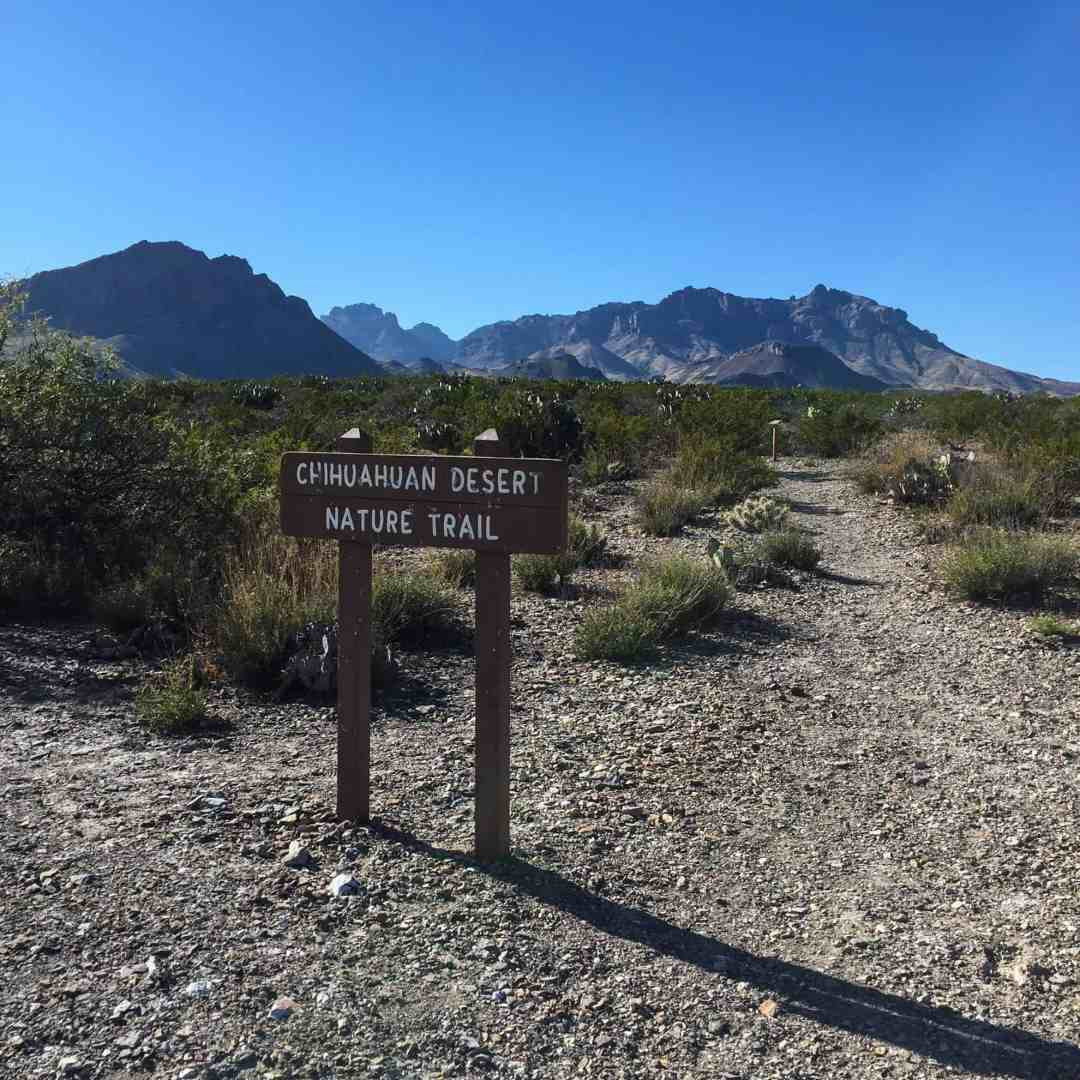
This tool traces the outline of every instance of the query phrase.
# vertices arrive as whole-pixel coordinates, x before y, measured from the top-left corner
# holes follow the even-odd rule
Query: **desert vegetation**
[[[677,631],[706,623],[722,608],[718,573],[732,586],[784,581],[786,570],[814,571],[821,557],[811,537],[787,523],[788,506],[766,494],[780,479],[767,462],[771,420],[781,419],[784,452],[847,458],[856,484],[915,513],[928,540],[941,540],[940,581],[954,595],[983,602],[1023,595],[1047,604],[1075,578],[1075,538],[1061,533],[1080,501],[1080,402],[984,395],[894,395],[645,384],[547,383],[456,377],[328,379],[316,376],[256,382],[139,381],[117,378],[107,355],[37,322],[7,343],[0,371],[0,604],[10,612],[91,615],[120,635],[151,626],[168,653],[196,653],[239,684],[271,687],[303,627],[332,623],[336,604],[336,556],[333,544],[282,537],[275,517],[278,458],[285,449],[325,450],[361,416],[377,451],[469,453],[474,434],[495,426],[514,454],[567,459],[579,490],[635,491],[637,524],[648,537],[673,537],[693,522],[742,536],[696,568],[644,568],[615,604],[591,613],[576,646],[582,656],[640,656]],[[444,552],[375,580],[376,645],[380,650],[464,625],[458,589],[472,584],[476,562],[468,552]],[[577,570],[605,563],[605,538],[596,525],[575,514],[564,555],[514,557],[514,576],[522,591],[565,596]],[[681,616],[690,580],[714,599]],[[10,338],[18,297],[6,295],[1,334]]]

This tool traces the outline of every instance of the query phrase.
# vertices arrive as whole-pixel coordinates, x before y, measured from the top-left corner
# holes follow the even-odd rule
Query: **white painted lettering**
[[[364,487],[372,487],[372,479],[369,464],[365,464],[361,466],[360,477],[360,485]]]
[[[385,488],[387,485],[387,475],[388,471],[386,465],[377,463],[374,467],[374,483],[376,487],[381,487]]]
[[[492,526],[492,519],[491,515],[484,515],[484,521],[485,527],[483,539],[491,541],[498,541],[499,537],[494,532]]]
[[[296,474],[296,482],[301,485],[307,485],[307,462],[302,462],[297,465]]]
[[[355,464],[345,464],[343,470],[343,482],[345,486],[352,487],[356,486],[357,468]]]
[[[410,536],[413,535],[413,511],[406,510],[401,512],[401,531],[402,535]]]
[[[357,509],[357,515],[358,527],[361,532],[367,531],[368,527],[368,518],[370,511],[367,509]]]
[[[540,478],[541,474],[538,472],[530,471],[529,474],[533,481],[533,493],[534,495],[539,493]]]
[[[341,525],[342,529],[347,529],[351,531],[355,530],[353,519],[349,508],[347,507],[343,509],[341,519]]]
[[[403,468],[400,466],[389,466],[389,486],[395,490],[400,490],[403,482]]]
[[[371,526],[371,531],[380,533],[384,531],[384,527],[385,511],[372,509],[370,516]]]
[[[448,513],[442,515],[442,531],[444,536],[452,539],[456,539],[456,527],[457,523],[454,515]]]
[[[497,469],[497,489],[499,494],[510,494],[510,488],[507,474],[510,470],[503,468]]]
[[[404,490],[418,490],[419,486],[416,470],[414,466],[410,466],[405,477]]]
[[[422,490],[429,491],[435,491],[436,487],[436,470],[434,465],[422,467],[422,473],[421,482]]]
[[[441,514],[437,512],[428,512],[427,517],[428,515],[431,527],[431,534],[433,538],[439,537],[439,523],[441,516]]]
[[[329,463],[327,484],[334,485],[340,485],[342,478],[342,467],[340,463]]]
[[[483,489],[483,494],[493,494],[495,489],[494,484],[494,474],[492,469],[484,469],[482,473]]]
[[[325,529],[339,529],[340,511],[338,507],[326,506],[326,518]]]
[[[459,533],[458,538],[462,540],[469,539],[475,539],[475,532],[469,515],[464,515],[459,526]]]
[[[514,469],[512,479],[513,494],[518,495],[523,495],[525,491],[526,472],[523,470]]]
[[[478,492],[478,469],[474,467],[470,467],[467,471],[467,491],[474,494]]]
[[[399,512],[395,510],[388,510],[386,513],[386,532],[397,533],[398,531]]]
[[[457,466],[452,466],[450,472],[451,492],[456,493],[460,492],[464,489],[465,483],[465,474],[464,470]]]

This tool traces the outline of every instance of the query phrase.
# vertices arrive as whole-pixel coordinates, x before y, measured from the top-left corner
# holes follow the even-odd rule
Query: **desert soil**
[[[189,1080],[233,1077],[640,1076],[774,1078],[1000,1076],[1043,1080],[1080,1077],[1080,648],[1039,644],[1025,629],[1028,612],[958,604],[939,591],[910,518],[858,491],[835,467],[786,460],[781,490],[824,552],[823,573],[796,575],[799,588],[740,591],[725,623],[636,668],[573,659],[572,628],[633,566],[584,573],[573,598],[514,597],[513,858],[492,867],[472,862],[472,669],[468,646],[403,655],[401,677],[375,708],[373,827],[334,821],[335,709],[302,703],[271,704],[220,689],[213,710],[231,730],[178,740],[149,735],[135,721],[131,698],[148,662],[112,659],[108,639],[86,624],[0,626],[0,956],[0,1077],[160,1077]],[[703,554],[715,520],[670,541],[644,539],[634,527],[627,490],[614,488],[586,500],[618,554],[676,549]],[[309,849],[311,865],[296,870],[282,863],[294,839]],[[327,884],[339,873],[355,875],[355,895],[330,897]]]

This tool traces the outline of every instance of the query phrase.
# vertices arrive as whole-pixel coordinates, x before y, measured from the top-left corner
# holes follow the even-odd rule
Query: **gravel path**
[[[222,690],[214,708],[233,730],[178,742],[145,735],[134,722],[130,699],[143,665],[114,659],[91,626],[0,626],[0,950],[8,977],[0,985],[0,1077],[226,1077],[647,1076],[769,1078],[998,1076],[1080,1078],[1080,764],[1080,649],[1032,641],[1023,612],[976,608],[947,600],[931,582],[927,554],[904,515],[859,493],[839,472],[786,460],[781,490],[824,552],[823,574],[797,576],[800,588],[742,591],[726,624],[637,669],[574,661],[569,640],[578,618],[632,571],[628,567],[584,573],[575,599],[514,599],[513,860],[485,869],[467,858],[472,832],[472,693],[469,648],[412,654],[376,711],[374,805],[380,821],[368,830],[333,821],[334,709],[259,703]],[[668,542],[639,536],[625,491],[590,496],[590,513],[608,529],[613,550],[629,556],[675,548],[702,554],[715,521]],[[333,899],[326,886],[341,871],[356,876],[356,894]],[[297,839],[313,862],[298,870],[282,863]]]

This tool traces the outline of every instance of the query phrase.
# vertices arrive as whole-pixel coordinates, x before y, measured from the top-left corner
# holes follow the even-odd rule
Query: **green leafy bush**
[[[238,384],[233,387],[231,396],[233,401],[245,407],[262,410],[269,410],[281,400],[281,391],[271,384],[252,381],[247,381]]]
[[[607,539],[597,526],[588,524],[576,514],[571,514],[568,523],[568,543],[566,552],[550,555],[528,554],[516,555],[513,559],[513,573],[520,586],[526,591],[548,594],[570,583],[574,571],[582,567],[599,565],[605,558]]]
[[[947,588],[954,593],[971,600],[983,600],[1021,595],[1039,599],[1055,588],[1065,585],[1076,573],[1079,553],[1068,538],[991,529],[979,529],[949,549],[939,564],[939,573]]]
[[[723,504],[730,504],[745,498],[757,490],[778,484],[779,478],[771,467],[762,459],[737,450],[727,441],[698,436],[684,439],[670,474],[674,483],[682,487],[709,493],[712,501]]]
[[[883,424],[880,417],[851,403],[829,404],[810,405],[797,424],[797,439],[802,448],[821,457],[833,458],[846,456],[872,443],[883,432]]]
[[[1068,622],[1054,615],[1046,614],[1033,617],[1028,622],[1029,629],[1039,637],[1049,640],[1068,640],[1080,637],[1080,628],[1077,624]]]
[[[958,527],[988,526],[1016,530],[1034,528],[1046,515],[1047,507],[1041,494],[1028,483],[1014,476],[999,472],[986,475],[977,482],[957,490],[950,500],[947,509],[952,522]]]

